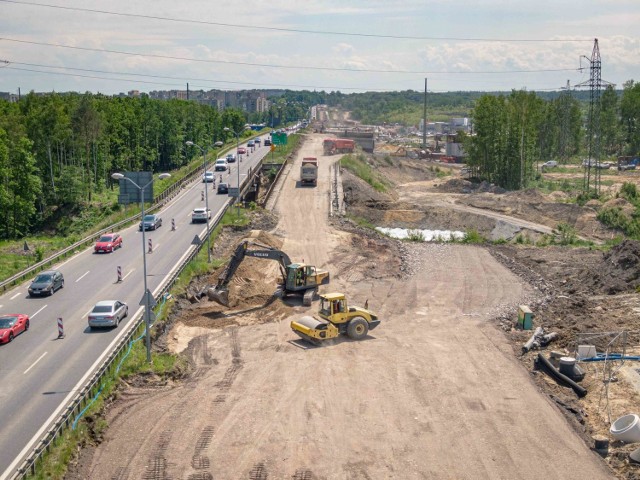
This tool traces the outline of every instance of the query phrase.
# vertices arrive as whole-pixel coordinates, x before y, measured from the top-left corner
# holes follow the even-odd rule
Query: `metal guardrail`
[[[137,220],[141,214],[137,214],[111,225],[92,234],[39,262],[16,274],[4,281],[0,282],[0,289],[3,293],[9,287],[19,283],[32,274],[41,270],[53,264],[80,249],[95,241],[96,237],[115,230]],[[184,185],[192,181],[202,167],[201,165],[189,172],[182,179],[170,186],[154,198],[152,205],[146,210],[150,212],[159,208],[172,198],[182,189]]]
[[[129,328],[108,356],[72,399],[60,415],[37,443],[33,450],[22,462],[15,472],[10,472],[10,480],[24,480],[30,475],[34,475],[41,460],[50,450],[55,441],[61,436],[65,429],[72,425],[75,417],[79,415],[87,406],[91,400],[101,389],[100,383],[106,375],[112,375],[118,362],[126,353],[129,343],[134,337],[137,331],[143,324],[144,312],[133,318]],[[196,257],[206,243],[207,238],[218,225],[225,214],[232,204],[230,197],[222,210],[218,213],[202,239],[200,244],[194,247],[171,276],[165,279],[155,297],[156,301],[160,300],[175,284],[179,276],[187,265]],[[197,168],[183,179],[175,184],[157,197],[153,208],[157,208],[165,203],[177,193],[187,181],[191,180],[200,168]],[[111,227],[118,226],[138,217],[138,214]],[[243,184],[249,184],[250,178],[248,174]],[[240,190],[247,186],[242,184]],[[257,172],[258,168],[253,172]]]

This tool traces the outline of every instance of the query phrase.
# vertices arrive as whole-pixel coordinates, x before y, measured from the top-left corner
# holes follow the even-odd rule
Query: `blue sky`
[[[640,4],[639,0],[564,1],[450,0],[361,1],[223,0],[218,1],[117,0],[103,1],[57,0],[0,1],[0,91],[84,91],[108,93],[178,89],[216,89],[229,90],[279,88],[352,92],[368,91],[423,90],[426,76],[431,92],[526,89],[553,90],[589,80],[588,62],[580,56],[591,57],[594,37],[599,39],[603,79],[621,86],[626,80],[640,81]]]

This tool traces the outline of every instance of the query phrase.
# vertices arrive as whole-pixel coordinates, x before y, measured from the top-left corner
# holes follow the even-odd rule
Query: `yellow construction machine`
[[[348,307],[345,295],[341,293],[329,293],[320,295],[320,308],[317,317],[306,316],[291,322],[291,329],[303,339],[318,346],[324,340],[335,338],[344,333],[350,338],[356,340],[363,339],[368,333],[379,325],[380,321],[376,315],[368,309],[359,307]]]
[[[228,291],[228,285],[242,261],[247,257],[251,257],[277,261],[279,263],[282,279],[278,289],[278,296],[297,295],[302,295],[304,306],[310,306],[319,286],[328,284],[330,277],[328,271],[318,269],[314,266],[301,263],[292,263],[287,254],[272,247],[245,240],[239,244],[225,269],[218,280],[218,284],[213,288],[209,289],[208,294],[209,299],[225,306],[229,306]]]

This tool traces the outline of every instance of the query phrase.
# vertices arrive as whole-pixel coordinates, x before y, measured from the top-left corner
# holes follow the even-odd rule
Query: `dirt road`
[[[468,479],[613,478],[606,468],[574,433],[558,410],[539,392],[503,337],[487,320],[500,311],[512,311],[530,292],[485,250],[471,245],[407,245],[414,275],[401,277],[394,272],[398,263],[390,251],[373,242],[355,240],[352,235],[338,230],[328,222],[329,162],[337,158],[320,156],[320,135],[313,135],[301,150],[279,194],[277,205],[280,221],[275,232],[285,237],[283,249],[294,259],[303,259],[332,271],[331,290],[344,290],[354,304],[368,302],[383,322],[366,340],[357,342],[341,339],[317,348],[299,348],[288,322],[309,311],[302,306],[289,307],[290,318],[245,327],[231,326],[208,330],[176,326],[173,336],[179,346],[191,335],[188,350],[197,368],[185,383],[152,388],[129,387],[109,412],[109,427],[101,444],[84,456],[75,478],[108,479],[421,479]],[[301,157],[316,154],[320,159],[320,177],[317,188],[298,188],[296,183]],[[367,270],[387,265],[389,276],[371,279]],[[268,317],[269,312],[243,314]]]

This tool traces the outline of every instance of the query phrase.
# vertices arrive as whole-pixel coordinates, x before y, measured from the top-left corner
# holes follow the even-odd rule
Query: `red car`
[[[109,233],[101,236],[96,243],[94,249],[96,253],[105,252],[113,252],[117,248],[122,248],[122,237],[117,233]]]
[[[26,332],[29,328],[29,319],[28,315],[22,314],[8,314],[0,316],[0,344],[12,342],[13,338],[23,332]]]
[[[246,154],[246,148],[244,147],[238,147],[237,152],[238,155],[242,154]]]

